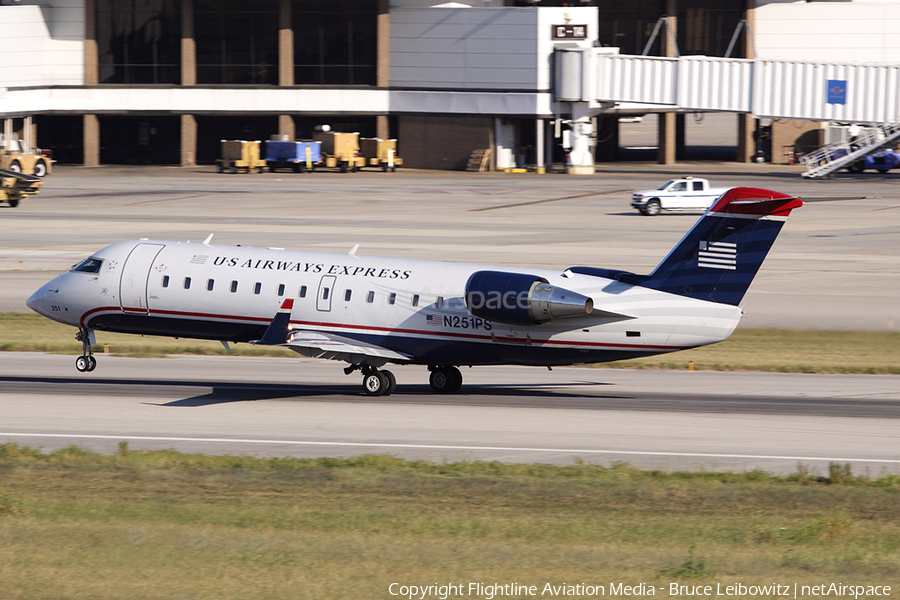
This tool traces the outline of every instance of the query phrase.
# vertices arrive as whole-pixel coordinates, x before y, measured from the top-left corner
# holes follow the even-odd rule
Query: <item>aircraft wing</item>
[[[289,322],[294,300],[286,299],[272,321],[261,339],[250,343],[274,346],[287,347],[305,356],[338,360],[357,363],[366,359],[408,361],[410,356],[385,348],[327,332],[293,329]]]
[[[352,360],[354,356],[379,358],[383,359],[405,361],[409,360],[411,356],[378,346],[365,343],[341,336],[325,332],[302,330],[293,330],[289,335],[286,342],[280,345],[285,346],[303,355],[319,358],[326,358],[356,362]]]

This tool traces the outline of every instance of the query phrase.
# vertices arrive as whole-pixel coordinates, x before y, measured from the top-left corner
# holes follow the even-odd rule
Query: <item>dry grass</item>
[[[117,456],[101,456],[72,448],[48,456],[13,445],[0,446],[0,516],[0,586],[4,598],[389,598],[389,583],[422,584],[461,582],[544,584],[625,582],[655,585],[659,597],[671,581],[692,584],[820,583],[834,581],[895,586],[900,554],[900,478],[862,479],[838,466],[828,479],[803,472],[784,479],[763,474],[661,473],[578,464],[567,467],[473,463],[433,464],[372,455],[355,459],[263,459],[185,455],[172,452],[130,452],[124,445]]]

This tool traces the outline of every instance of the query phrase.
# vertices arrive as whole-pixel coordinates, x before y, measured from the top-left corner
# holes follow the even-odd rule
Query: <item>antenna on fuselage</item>
[[[355,255],[360,245],[361,244],[355,244],[352,248],[347,254],[352,256]]]
[[[209,245],[214,236],[214,233],[210,233],[208,237],[201,243],[204,245]]]

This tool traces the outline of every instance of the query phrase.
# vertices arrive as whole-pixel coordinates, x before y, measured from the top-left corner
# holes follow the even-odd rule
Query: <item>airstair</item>
[[[900,141],[900,123],[892,123],[864,129],[859,136],[851,140],[847,139],[827,145],[802,157],[802,161],[807,165],[807,171],[802,176],[810,179],[823,178],[842,168],[848,168],[852,171],[855,162],[886,148],[894,148]]]

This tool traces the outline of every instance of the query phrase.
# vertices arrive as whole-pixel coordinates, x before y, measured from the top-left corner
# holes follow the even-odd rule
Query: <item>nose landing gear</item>
[[[76,335],[76,339],[82,342],[83,348],[83,355],[77,358],[75,362],[76,368],[79,372],[91,372],[97,367],[97,360],[93,357],[92,348],[92,344],[96,342],[93,338],[93,331],[85,329],[80,329]]]

